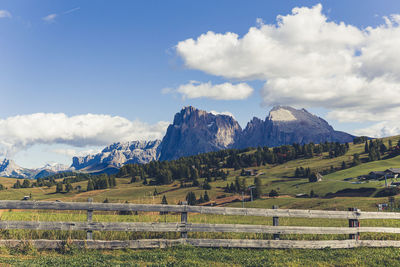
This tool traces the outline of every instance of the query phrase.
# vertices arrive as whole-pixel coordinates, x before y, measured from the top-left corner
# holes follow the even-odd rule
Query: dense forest
[[[326,151],[331,158],[344,155],[349,150],[349,143],[342,144],[335,142],[327,142],[320,144],[313,143],[301,145],[300,144],[286,145],[272,148],[264,147],[241,149],[231,149],[211,152],[170,161],[155,161],[145,164],[129,164],[122,167],[116,177],[132,177],[133,181],[140,178],[144,184],[168,184],[176,180],[190,181],[194,185],[199,185],[197,178],[206,178],[206,181],[211,181],[211,178],[225,180],[229,173],[225,169],[232,169],[236,170],[244,168],[255,167],[270,164],[282,164],[288,161],[300,158],[311,158],[315,156],[320,156]],[[147,178],[151,178],[150,182]]]

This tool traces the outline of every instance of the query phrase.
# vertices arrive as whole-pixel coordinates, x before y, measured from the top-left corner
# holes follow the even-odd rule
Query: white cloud
[[[46,22],[51,23],[55,22],[55,18],[56,19],[58,15],[56,14],[50,14],[46,16],[41,19],[44,20]]]
[[[0,153],[7,156],[11,156],[16,152],[27,148],[35,144],[65,144],[77,147],[98,146],[104,146],[117,141],[147,140],[158,139],[162,138],[169,124],[170,123],[161,121],[153,125],[146,124],[137,120],[131,121],[123,117],[97,114],[89,114],[73,116],[70,117],[62,113],[35,113],[35,114],[15,116],[4,119],[0,119]]]
[[[384,137],[398,135],[400,132],[400,124],[399,122],[391,121],[385,121],[378,123],[368,127],[355,131],[356,134],[362,136],[366,136],[379,138]]]
[[[6,10],[0,10],[0,18],[11,18],[12,16],[10,12]]]
[[[65,14],[69,14],[74,12],[80,10],[80,7],[75,7],[77,8],[73,8],[62,13]]]
[[[299,107],[321,107],[329,110],[329,118],[345,121],[378,121],[382,120],[395,121],[400,111],[400,28],[400,15],[395,14],[384,18],[384,24],[374,27],[359,28],[340,22],[330,21],[322,12],[322,4],[311,8],[303,7],[293,9],[291,14],[277,16],[277,24],[264,24],[261,19],[257,19],[257,26],[252,28],[242,37],[235,33],[229,32],[221,34],[210,31],[194,39],[188,39],[177,43],[176,50],[187,67],[205,72],[213,75],[241,81],[261,80],[265,81],[262,91],[262,102],[266,105],[291,105]],[[384,132],[400,133],[400,127],[389,131],[386,127]]]
[[[245,83],[232,84],[227,82],[225,83],[213,85],[211,82],[203,83],[195,81],[190,81],[189,83],[179,86],[176,90],[164,89],[162,93],[175,92],[181,93],[183,98],[187,98],[191,99],[196,98],[208,98],[218,100],[239,100],[248,98],[252,93],[254,89]]]

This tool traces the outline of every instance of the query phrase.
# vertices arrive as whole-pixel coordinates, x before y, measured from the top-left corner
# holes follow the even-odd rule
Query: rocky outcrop
[[[326,141],[331,142],[339,142],[341,143],[353,141],[354,136],[340,131],[336,131],[323,119],[310,113],[304,109],[298,110],[291,107],[283,106],[275,106],[270,112],[265,121],[255,118],[250,122],[247,125],[240,137],[236,147],[241,148],[247,147],[268,146],[270,147],[296,143],[303,144],[312,142],[315,143],[321,143]]]
[[[1,163],[0,166],[0,176],[2,177],[6,177],[25,178],[30,178],[33,172],[34,171],[18,166],[13,160],[5,158]]]
[[[232,117],[228,115],[216,115],[190,106],[184,108],[178,113],[175,115],[173,123],[169,126],[160,146],[160,160],[170,160],[185,156],[195,155],[201,153],[210,152],[233,147],[241,132],[241,128],[237,121]]]
[[[84,157],[73,157],[73,161],[71,168],[75,170],[79,170],[91,172],[97,172],[112,168],[118,168],[128,163],[147,163],[153,160],[158,160],[158,148],[161,140],[156,140],[154,141],[142,141],[122,142],[118,142],[104,148],[100,153],[93,155],[88,155]]]

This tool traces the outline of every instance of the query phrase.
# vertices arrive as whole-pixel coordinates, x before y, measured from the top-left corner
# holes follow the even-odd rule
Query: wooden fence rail
[[[234,208],[205,207],[182,205],[113,204],[109,203],[93,203],[91,199],[86,202],[75,202],[21,201],[0,201],[0,209],[14,209],[27,210],[31,209],[54,210],[87,210],[87,222],[22,221],[0,221],[0,229],[58,230],[69,231],[87,231],[87,240],[74,240],[68,241],[73,244],[90,248],[142,248],[167,247],[184,244],[202,247],[237,247],[260,248],[314,248],[318,249],[327,247],[336,248],[347,248],[364,246],[371,247],[382,247],[387,246],[400,247],[400,241],[382,240],[359,240],[360,233],[371,232],[400,234],[400,228],[380,227],[360,227],[359,219],[400,219],[400,213],[384,212],[362,212],[358,209],[352,208],[346,211],[298,210],[280,209],[276,206],[271,209],[256,209]],[[181,222],[168,223],[118,222],[92,222],[93,211],[119,211],[168,212],[181,213]],[[272,217],[272,225],[215,224],[206,224],[188,223],[188,213],[255,216]],[[180,233],[180,239],[170,239],[114,241],[93,240],[93,231],[157,232],[175,232]],[[279,226],[279,217],[345,219],[349,220],[349,227],[318,227],[296,226]],[[272,234],[274,240],[213,239],[194,239],[188,238],[188,232],[252,233]],[[321,241],[307,240],[279,240],[282,234],[344,234],[349,235],[349,240],[325,240]],[[66,240],[30,240],[31,243],[39,248],[53,248],[65,244]],[[15,246],[26,241],[16,240],[0,240],[0,245]]]

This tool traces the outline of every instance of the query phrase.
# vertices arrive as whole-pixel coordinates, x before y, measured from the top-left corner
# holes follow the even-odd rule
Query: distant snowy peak
[[[142,141],[120,142],[114,143],[106,147],[99,153],[82,157],[73,157],[73,162],[70,169],[92,172],[98,172],[107,169],[119,168],[128,163],[146,163],[158,159],[158,148],[161,141],[159,140],[155,140],[153,141]]]
[[[55,172],[60,172],[69,170],[69,166],[63,164],[57,163],[47,163],[42,167],[37,169],[37,171],[48,170]]]
[[[30,177],[30,173],[28,169],[23,168],[17,165],[13,160],[5,158],[1,163],[0,166],[0,176],[5,177],[25,178],[29,178]]]

